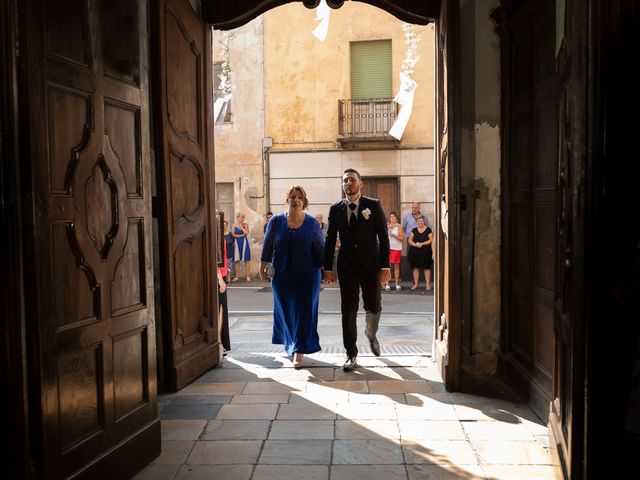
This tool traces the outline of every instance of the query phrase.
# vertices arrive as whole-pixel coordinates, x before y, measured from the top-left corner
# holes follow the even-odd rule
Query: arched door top
[[[202,0],[202,17],[204,21],[210,24],[216,29],[225,30],[236,28],[250,21],[259,15],[273,8],[296,1],[301,2],[308,8],[314,8],[319,4],[319,0],[237,0],[233,2],[221,2],[217,0]],[[401,20],[407,22],[422,25],[435,21],[438,15],[440,7],[440,0],[427,0],[419,2],[412,0],[355,0],[375,6],[384,10]],[[334,9],[343,6],[344,0],[327,0],[327,4]]]

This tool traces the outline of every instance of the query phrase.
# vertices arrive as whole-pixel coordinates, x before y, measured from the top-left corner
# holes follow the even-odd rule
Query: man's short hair
[[[348,168],[343,171],[343,176],[348,173],[352,173],[356,174],[359,180],[361,180],[361,176],[359,172],[356,170],[352,168]]]

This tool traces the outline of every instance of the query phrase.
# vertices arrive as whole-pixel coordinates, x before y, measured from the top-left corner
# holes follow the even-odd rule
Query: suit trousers
[[[366,318],[366,326],[365,335],[370,339],[376,336],[381,312],[381,288],[378,272],[364,269],[355,257],[345,268],[339,272],[339,281],[341,300],[343,342],[348,357],[354,357],[358,355],[357,342],[357,314],[359,303],[359,294],[361,289]]]

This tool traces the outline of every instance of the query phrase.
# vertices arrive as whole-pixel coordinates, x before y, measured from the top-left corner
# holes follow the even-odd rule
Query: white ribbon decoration
[[[320,3],[316,9],[316,16],[315,20],[320,20],[320,22],[317,26],[313,31],[312,34],[321,41],[324,41],[328,32],[330,13],[330,7],[327,5],[326,0],[321,0]]]
[[[412,112],[414,93],[418,85],[416,82],[407,75],[401,72],[400,77],[401,85],[398,93],[394,99],[394,101],[400,105],[400,109],[398,115],[388,133],[398,140],[401,140],[403,134]]]
[[[230,100],[233,94],[229,94],[215,100],[214,105],[214,123],[223,123],[226,115],[226,111]]]

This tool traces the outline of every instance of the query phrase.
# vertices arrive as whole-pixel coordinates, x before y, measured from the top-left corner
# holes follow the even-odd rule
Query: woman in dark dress
[[[228,228],[230,224],[225,219],[224,224],[224,238],[226,247],[228,267],[225,281],[229,284],[231,274],[233,273],[234,260],[235,240]]]
[[[414,290],[418,288],[420,270],[424,271],[427,291],[431,290],[431,275],[433,235],[430,228],[426,226],[424,217],[421,216],[417,218],[417,226],[411,231],[408,242],[411,247],[409,254],[409,262],[413,272],[414,285],[410,288]]]
[[[260,276],[266,273],[267,264],[271,261],[276,270],[271,283],[274,300],[274,318],[272,344],[283,344],[287,353],[294,356],[293,364],[296,369],[302,368],[303,355],[320,351],[319,336],[317,332],[320,279],[320,268],[324,260],[324,237],[319,222],[312,216],[304,212],[308,204],[306,193],[300,185],[294,185],[289,188],[286,197],[289,211],[273,216],[267,226],[261,257]]]

